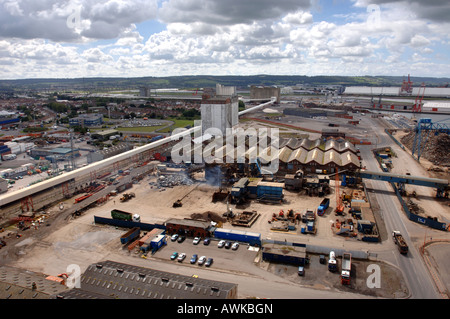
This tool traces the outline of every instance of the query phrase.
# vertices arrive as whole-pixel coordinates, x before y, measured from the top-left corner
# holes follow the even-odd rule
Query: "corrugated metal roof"
[[[321,151],[317,149],[313,149],[315,150],[310,151],[307,156],[306,159],[306,163],[309,163],[313,161],[317,163],[322,164],[324,160],[324,152]]]
[[[288,147],[284,147],[280,149],[278,154],[279,158],[279,161],[286,163],[288,162],[291,155],[293,151]]]
[[[40,299],[51,298],[52,295],[69,290],[66,286],[54,281],[46,279],[47,275],[9,266],[2,266],[0,269],[0,299]],[[36,289],[32,289],[32,285],[33,281],[36,285]]]
[[[299,162],[300,163],[305,163],[309,152],[302,148],[300,148],[298,149],[293,151],[290,156],[288,160],[289,163],[295,160]]]
[[[358,86],[349,86],[345,88],[344,94],[352,94],[379,95],[400,95],[400,91],[401,87],[380,87]],[[411,96],[415,96],[424,94],[424,96],[428,96],[445,97],[450,96],[450,88],[425,87],[425,91],[420,87],[414,87],[412,91]]]

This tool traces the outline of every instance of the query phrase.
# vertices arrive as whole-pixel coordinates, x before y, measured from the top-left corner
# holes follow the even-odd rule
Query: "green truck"
[[[111,211],[111,217],[114,219],[129,221],[140,222],[140,217],[138,214],[134,214],[120,210],[116,209],[115,209]]]

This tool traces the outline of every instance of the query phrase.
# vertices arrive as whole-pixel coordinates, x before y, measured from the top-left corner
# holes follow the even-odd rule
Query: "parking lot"
[[[234,251],[232,248],[218,247],[219,240],[212,237],[209,245],[204,245],[203,239],[196,245],[193,244],[193,238],[188,237],[181,243],[168,239],[167,244],[157,251],[152,257],[175,263],[180,263],[176,260],[171,260],[171,255],[176,251],[178,254],[185,253],[186,257],[181,263],[184,265],[192,267],[201,267],[205,268],[205,265],[191,264],[190,260],[193,255],[197,254],[199,259],[202,255],[208,258],[213,258],[213,262],[210,268],[226,270],[232,269],[235,272],[248,272],[248,267],[255,267],[253,263],[257,255],[257,251],[252,249],[248,250],[249,246],[245,243],[240,243],[238,248]]]

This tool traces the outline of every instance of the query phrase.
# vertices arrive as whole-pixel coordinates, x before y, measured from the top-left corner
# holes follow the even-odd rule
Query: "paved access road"
[[[394,192],[389,183],[381,181],[371,180],[364,180],[368,189],[372,189],[378,202],[386,228],[389,234],[394,230],[399,230],[410,244],[408,253],[405,257],[397,251],[396,246],[393,246],[393,251],[387,251],[378,255],[379,257],[391,262],[400,268],[410,289],[411,298],[430,299],[435,299],[440,298],[429,272],[425,265],[420,253],[411,242],[409,231],[418,227],[413,222],[408,220],[402,209]],[[367,125],[370,134],[377,139],[376,147],[391,147],[397,152],[404,152],[384,131],[380,124],[379,120],[366,117]],[[363,166],[365,165],[367,170],[382,172],[371,150],[375,148],[373,144],[368,146],[363,145],[359,147],[363,160]]]

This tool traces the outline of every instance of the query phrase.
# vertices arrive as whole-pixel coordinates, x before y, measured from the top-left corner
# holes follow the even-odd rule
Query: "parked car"
[[[186,238],[185,236],[179,236],[177,240],[178,243],[182,243]]]
[[[198,265],[203,265],[204,264],[206,260],[206,256],[201,256],[198,261]]]
[[[200,242],[201,238],[199,237],[195,237],[193,241],[193,244],[196,245]]]
[[[181,262],[185,259],[186,255],[185,253],[181,253],[178,257],[177,259],[179,263],[180,262]]]
[[[205,261],[205,265],[206,267],[210,267],[213,262],[213,258],[208,258],[206,262]]]
[[[170,260],[175,260],[178,256],[178,252],[173,252],[173,253],[170,258],[172,259]]]
[[[319,258],[321,264],[325,264],[326,262],[325,255],[321,255],[319,256],[320,260]]]
[[[233,243],[231,248],[234,250],[237,250],[239,248],[239,244],[240,243],[237,242]]]
[[[220,248],[224,247],[225,243],[225,240],[220,240],[218,244],[219,249]]]
[[[227,249],[231,248],[232,243],[228,241],[227,240],[224,247]]]
[[[199,255],[195,254],[191,257],[190,262],[191,264],[195,264],[193,263],[197,262],[198,256]]]
[[[210,243],[210,238],[205,238],[203,242],[204,245],[209,245]]]
[[[171,241],[176,241],[178,239],[179,235],[177,234],[173,234],[171,237]]]
[[[298,275],[300,276],[304,276],[305,271],[304,273],[304,267],[303,266],[299,266],[298,269]]]

